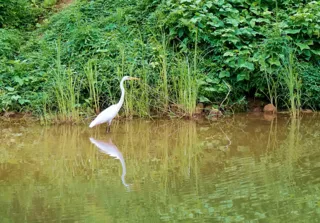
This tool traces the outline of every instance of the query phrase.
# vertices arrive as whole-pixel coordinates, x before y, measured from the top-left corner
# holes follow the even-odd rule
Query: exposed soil
[[[268,104],[268,102],[258,99],[252,98],[248,98],[248,111],[253,112],[262,112],[263,108],[264,105]]]
[[[59,0],[57,4],[56,3],[56,8],[61,10],[62,9],[64,8],[73,2],[75,0]]]

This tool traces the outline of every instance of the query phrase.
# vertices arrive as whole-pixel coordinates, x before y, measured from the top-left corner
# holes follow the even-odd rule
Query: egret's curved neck
[[[121,97],[117,105],[120,107],[122,106],[124,102],[125,90],[123,84],[125,80],[123,78],[120,83],[121,95]]]

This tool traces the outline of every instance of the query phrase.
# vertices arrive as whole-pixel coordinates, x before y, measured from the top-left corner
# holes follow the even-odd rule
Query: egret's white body
[[[126,167],[124,158],[122,154],[118,149],[115,144],[114,145],[110,139],[109,142],[107,142],[103,141],[94,139],[95,138],[90,138],[91,143],[92,143],[99,148],[102,152],[115,158],[120,160],[122,167],[122,174],[121,179],[124,186],[129,187],[129,185],[125,183]]]
[[[100,124],[104,123],[108,123],[107,131],[110,131],[110,126],[113,119],[118,113],[122,106],[124,101],[125,91],[123,84],[125,80],[138,80],[138,78],[126,76],[124,77],[123,77],[120,83],[121,95],[121,97],[118,103],[110,106],[103,111],[90,123],[89,127],[91,128]]]

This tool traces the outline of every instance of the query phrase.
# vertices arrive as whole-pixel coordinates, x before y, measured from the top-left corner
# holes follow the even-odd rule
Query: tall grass
[[[70,69],[64,67],[61,63],[61,54],[60,41],[58,41],[56,48],[57,54],[56,63],[56,67],[52,69],[53,83],[52,87],[53,93],[57,108],[57,112],[55,118],[57,122],[78,122],[80,119],[80,114],[78,106],[79,102],[80,90],[80,82],[77,77],[77,74]]]
[[[197,98],[198,88],[196,82],[197,76],[197,64],[198,56],[196,46],[195,49],[193,63],[189,61],[191,53],[187,56],[180,53],[174,53],[174,49],[169,47],[169,37],[164,34],[164,32],[156,33],[152,32],[152,35],[148,37],[148,45],[143,42],[143,38],[140,34],[140,40],[136,48],[137,53],[133,55],[126,55],[126,60],[131,59],[130,63],[126,63],[126,72],[131,75],[140,77],[142,79],[136,83],[130,83],[126,100],[127,105],[125,106],[126,112],[126,116],[136,115],[141,116],[150,116],[154,114],[159,115],[165,115],[169,112],[181,115],[191,115],[194,111]],[[154,56],[150,58],[150,52],[147,51],[152,50]],[[179,109],[172,109],[172,105]]]
[[[179,105],[179,109],[183,112],[185,116],[192,116],[195,111],[199,88],[198,82],[201,78],[197,65],[199,60],[199,56],[197,42],[197,32],[196,35],[196,40],[193,54],[190,55],[193,57],[193,63],[189,63],[189,57],[187,56],[175,55],[174,62],[174,71],[172,76],[173,86],[173,94],[176,94],[175,102]]]
[[[161,66],[160,71],[160,76],[161,78],[159,83],[161,87],[163,98],[163,107],[164,111],[166,111],[168,107],[169,103],[168,81],[168,54],[167,52],[168,42],[166,38],[166,36],[163,32],[161,42],[160,54],[159,57]]]
[[[198,67],[199,55],[196,43],[193,52],[185,54],[181,53],[173,53],[176,51],[168,47],[169,39],[163,34],[155,34],[150,38],[151,47],[144,43],[142,38],[129,49],[127,44],[118,44],[112,59],[113,63],[108,62],[102,62],[92,59],[87,62],[82,66],[83,70],[80,74],[76,73],[62,65],[60,41],[56,45],[56,54],[55,65],[52,69],[52,75],[53,83],[52,88],[54,103],[49,103],[52,107],[45,106],[44,113],[51,114],[51,118],[55,116],[55,121],[60,122],[76,122],[80,120],[80,114],[86,113],[93,108],[96,113],[113,104],[118,102],[121,92],[119,86],[119,82],[124,75],[139,77],[141,81],[128,81],[124,83],[126,93],[123,108],[119,114],[129,118],[136,116],[141,117],[150,117],[155,114],[158,115],[164,115],[168,114],[173,104],[179,108],[174,111],[174,115],[185,116],[192,116],[195,110],[199,90],[198,81],[201,77]],[[156,50],[156,56],[151,58],[148,51],[151,48]],[[79,99],[86,100],[86,106],[79,106]],[[107,69],[110,73],[107,75],[99,75],[99,72]],[[98,83],[109,83],[109,85],[103,93],[104,86]],[[84,92],[84,97],[80,96],[80,92]],[[49,111],[57,111],[55,114]]]
[[[295,56],[294,50],[290,47],[286,47],[285,57],[282,60],[283,69],[282,73],[282,77],[286,88],[288,92],[289,106],[288,106],[291,113],[292,117],[296,117],[299,115],[299,111],[301,106],[301,89],[302,85],[301,80],[297,71],[295,63],[297,62]]]
[[[154,51],[154,56],[152,59],[151,67],[152,65],[153,67],[155,86],[152,87],[158,92],[157,101],[154,108],[159,113],[163,114],[168,112],[169,104],[170,100],[169,95],[169,80],[170,66],[173,64],[170,64],[170,57],[168,45],[168,39],[163,30],[160,35],[156,33],[152,33],[152,35],[149,41]]]
[[[176,58],[176,66],[172,77],[173,85],[173,93],[176,94],[175,102],[179,105],[179,109],[183,114],[187,116],[191,116],[195,112],[196,102],[198,94],[198,88],[197,75],[193,73],[193,71],[188,59],[188,56],[184,58]]]
[[[125,99],[125,108],[126,106],[125,113],[126,117],[131,118],[135,115],[136,115],[136,110],[140,109],[136,105],[135,100],[137,100],[135,97],[136,93],[136,89],[133,86],[134,83],[131,81],[125,85],[129,85],[131,87],[127,88],[127,92]],[[129,64],[127,70],[128,68],[128,75],[130,76],[134,76],[134,69],[135,65],[133,64]]]
[[[129,75],[132,76],[137,76],[141,79],[138,81],[131,81],[127,84],[128,88],[127,102],[130,106],[128,110],[129,116],[150,117],[150,105],[151,101],[149,99],[149,94],[151,94],[154,92],[151,92],[148,83],[147,71],[145,67],[139,68],[141,69],[136,69],[136,65],[134,65],[129,67]]]
[[[276,108],[278,105],[278,94],[277,90],[279,86],[278,80],[274,76],[272,73],[267,72],[267,68],[264,72],[265,75],[264,76],[266,80],[267,84],[268,93],[267,95],[269,99],[271,104],[275,105]]]
[[[121,45],[120,47],[119,45],[119,60],[120,62],[118,66],[117,67],[117,76],[120,81],[122,77],[127,75],[127,73],[126,73],[128,69],[133,66],[132,64],[127,67],[126,60],[126,58],[125,47]],[[124,82],[125,92],[126,92],[125,99],[124,108],[125,108],[124,112],[126,117],[131,117],[134,109],[133,101],[131,92],[129,91],[131,90],[127,90],[126,86],[126,82]]]
[[[197,51],[197,44],[195,44],[194,52],[187,55],[179,53],[174,54],[172,49],[168,48],[168,39],[164,34],[159,35],[155,34],[150,39],[151,46],[156,52],[157,57],[153,57],[149,63],[144,62],[151,59],[143,53],[146,46],[141,39],[138,44],[133,46],[134,50],[130,50],[124,45],[119,45],[116,61],[119,63],[115,67],[116,75],[119,81],[124,75],[139,77],[141,81],[125,82],[125,87],[126,93],[124,106],[124,115],[129,118],[134,116],[145,117],[149,117],[155,113],[158,115],[168,114],[171,105],[175,105],[179,109],[174,111],[175,115],[192,116],[195,110],[198,94],[198,83],[197,81],[200,77],[197,65],[199,59],[199,55]],[[117,90],[119,86],[115,86]]]
[[[149,73],[148,64],[145,63],[146,60],[143,60],[140,66],[140,68],[136,69],[136,74],[133,74],[138,76],[142,79],[139,83],[139,92],[141,93],[139,99],[137,101],[139,109],[138,114],[140,117],[145,116],[150,116],[150,100],[149,91],[150,91],[148,83],[149,79]],[[141,57],[142,59],[146,58],[146,54],[145,49],[146,47],[143,41],[143,38],[141,33],[139,30],[139,43],[138,41],[139,46],[138,48],[141,53]]]
[[[100,97],[100,92],[101,88],[98,85],[99,80],[98,79],[98,74],[96,62],[97,61],[89,60],[85,66],[84,68],[85,74],[87,78],[89,90],[89,96],[91,107],[92,105],[96,113],[99,113],[100,111],[100,105],[99,101]]]

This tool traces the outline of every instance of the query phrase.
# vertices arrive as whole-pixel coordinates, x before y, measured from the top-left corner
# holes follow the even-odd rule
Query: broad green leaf
[[[19,84],[19,85],[23,85],[23,81],[20,77],[16,76],[13,77],[13,78],[15,82]]]
[[[10,87],[5,87],[5,89],[11,92],[15,91],[14,90],[14,88]]]
[[[260,23],[264,22],[268,24],[270,23],[270,20],[268,19],[263,18],[262,18],[255,19],[255,22]]]
[[[228,71],[221,71],[219,75],[219,78],[230,77],[230,72]]]
[[[266,16],[268,15],[271,15],[273,13],[270,11],[266,11],[268,10],[265,11],[261,14]]]
[[[253,62],[256,62],[260,60],[263,56],[260,52],[255,52],[251,59]]]
[[[112,23],[108,24],[105,28],[107,30],[112,30],[116,28],[118,26],[116,24]]]
[[[300,32],[300,29],[288,29],[283,31],[285,32],[283,33],[288,34],[296,34]]]
[[[311,45],[313,45],[313,40],[308,40],[304,42],[306,43],[306,44],[310,46]]]
[[[206,80],[207,83],[217,84],[221,81],[217,78],[212,78],[214,79],[208,78]]]
[[[249,73],[242,72],[238,74],[237,77],[237,81],[249,80]]]
[[[208,83],[202,80],[197,80],[198,87],[199,86],[206,85]]]
[[[307,56],[307,57],[311,57],[311,51],[310,50],[307,50],[303,51],[303,54]]]
[[[310,49],[310,48],[307,44],[301,43],[295,43],[300,49],[301,50]]]
[[[252,19],[252,21],[251,19],[249,23],[251,27],[254,27],[255,25],[255,19]]]
[[[216,92],[219,90],[217,88],[213,87],[207,87],[203,89],[206,91],[212,92]]]
[[[179,29],[178,34],[179,38],[181,38],[182,37],[184,33],[184,29]]]
[[[229,56],[234,56],[234,53],[230,51],[226,52],[223,54],[224,57]]]
[[[214,27],[223,27],[224,25],[224,24],[219,18],[215,16],[211,16],[210,20],[212,20],[206,23]]]
[[[238,58],[235,57],[229,57],[223,62],[226,64],[230,67],[234,67],[233,68],[237,67],[236,62],[235,60]]]
[[[201,103],[206,102],[210,102],[210,101],[207,97],[201,96],[199,98],[199,102],[203,102]]]
[[[18,95],[14,95],[10,97],[12,98],[11,99],[16,101],[22,97]]]
[[[239,62],[239,67],[241,68],[245,68],[251,71],[255,70],[254,69],[254,64],[250,62]]]
[[[235,27],[237,27],[239,23],[238,20],[229,18],[228,18],[224,21],[227,21],[225,22],[231,24]]]
[[[214,0],[214,2],[213,0],[214,4],[221,6],[223,5],[225,1],[223,0]]]
[[[312,53],[320,56],[320,50],[311,50]]]
[[[176,35],[177,33],[176,29],[174,28],[170,28],[169,31],[169,35],[172,36]]]
[[[205,5],[209,8],[211,8],[213,4],[212,1],[207,1]]]
[[[186,20],[188,19],[181,18],[180,20],[183,25],[188,26],[190,25],[190,20]]]
[[[280,66],[281,66],[281,64],[278,58],[272,57],[268,60],[269,64],[273,65]]]
[[[19,98],[18,101],[20,105],[24,105],[25,103],[29,103],[30,101],[30,100]]]
[[[239,55],[250,55],[250,51],[248,50],[241,50],[240,52],[239,50]]]
[[[285,28],[289,27],[288,26],[287,22],[285,21],[283,21],[279,23],[279,27],[284,29]]]
[[[247,28],[241,28],[236,31],[236,34],[239,35],[240,35],[254,36],[258,33],[253,30],[254,29],[249,28],[245,27]]]
[[[95,52],[100,52],[105,53],[110,51],[107,49],[99,49]]]
[[[199,17],[193,17],[190,21],[191,23],[195,24],[200,20],[202,19]]]

